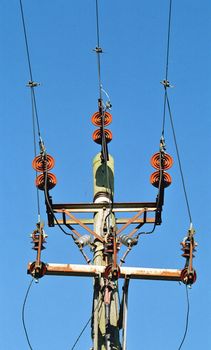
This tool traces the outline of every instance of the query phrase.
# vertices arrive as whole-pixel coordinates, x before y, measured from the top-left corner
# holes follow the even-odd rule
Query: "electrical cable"
[[[25,334],[27,341],[28,344],[30,349],[33,350],[28,334],[28,333],[25,322],[25,308],[29,293],[31,289],[34,279],[33,277],[28,287],[26,293],[23,304],[22,309],[22,322]]]
[[[166,111],[167,93],[167,87],[169,83],[168,80],[169,63],[170,47],[170,41],[171,27],[172,9],[172,0],[170,0],[169,3],[168,23],[168,32],[167,37],[166,54],[166,58],[165,75],[165,79],[163,82],[165,92],[164,93],[164,104],[163,113],[162,132],[161,134],[164,138],[165,127],[166,115]]]
[[[100,46],[100,38],[99,21],[99,11],[98,0],[96,0],[96,4],[95,2],[96,8],[96,28],[97,42],[97,46],[95,50],[95,51],[97,55],[98,74],[99,88],[99,97],[101,101],[102,99],[102,93],[101,88],[102,90],[101,77],[101,64],[100,55],[102,52],[102,48]]]
[[[92,313],[90,318],[88,320],[80,333],[72,347],[71,350],[73,350],[77,344],[83,334],[90,322],[94,314],[98,307],[99,307],[99,312],[101,308],[103,303],[103,300],[99,299],[99,300],[95,308]],[[100,303],[101,301],[101,306]],[[100,308],[99,306],[100,305]]]
[[[184,334],[182,340],[178,349],[179,350],[181,349],[183,345],[186,338],[188,329],[189,321],[190,306],[189,297],[188,291],[188,287],[186,284],[185,288],[186,286],[186,293],[187,307],[186,322]]]
[[[35,96],[34,87],[38,85],[37,83],[34,83],[32,71],[32,68],[30,54],[28,40],[26,28],[26,24],[25,19],[23,5],[22,0],[19,0],[21,16],[23,28],[25,42],[27,57],[28,64],[30,77],[30,81],[28,85],[32,90],[32,93],[34,104],[35,113],[39,137],[41,137],[39,121],[37,109],[36,99]]]
[[[192,218],[189,201],[188,199],[186,187],[185,183],[184,176],[182,168],[182,165],[180,157],[178,143],[177,141],[175,129],[173,120],[173,116],[171,110],[169,99],[167,93],[167,103],[169,114],[171,124],[173,135],[176,151],[178,161],[180,172],[182,182],[183,190],[185,198],[188,214],[191,225],[192,223]]]

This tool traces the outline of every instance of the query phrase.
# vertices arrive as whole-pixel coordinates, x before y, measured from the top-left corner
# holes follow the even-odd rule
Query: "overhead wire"
[[[179,150],[174,124],[173,117],[171,110],[169,99],[167,93],[167,103],[169,114],[172,130],[174,140],[176,151],[179,167],[182,183],[184,195],[188,213],[190,224],[192,224],[192,217],[190,207],[190,205],[187,193],[184,176]]]
[[[190,306],[189,295],[188,291],[188,287],[189,286],[185,285],[186,289],[186,293],[187,307],[186,321],[185,325],[185,329],[183,337],[179,347],[178,350],[182,350],[181,349],[185,341],[187,334],[189,322]]]
[[[28,332],[26,327],[25,318],[25,308],[26,304],[31,288],[34,281],[34,278],[32,278],[27,289],[24,299],[22,309],[22,322],[25,334],[27,341],[28,344],[30,349],[33,350],[29,337]]]

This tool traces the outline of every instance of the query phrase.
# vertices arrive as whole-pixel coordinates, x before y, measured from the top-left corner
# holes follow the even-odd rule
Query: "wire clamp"
[[[97,47],[94,49],[92,50],[94,51],[98,54],[104,53],[103,52],[102,48],[98,47]]]
[[[25,86],[32,88],[42,85],[40,83],[32,81],[29,81],[27,85]]]
[[[165,89],[170,87],[171,88],[175,87],[172,85],[171,86],[169,81],[164,79],[164,81],[163,79],[160,83],[164,86]]]

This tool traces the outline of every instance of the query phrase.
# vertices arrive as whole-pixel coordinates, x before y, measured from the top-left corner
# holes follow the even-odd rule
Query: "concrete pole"
[[[94,281],[93,316],[92,328],[93,346],[93,350],[120,350],[118,322],[119,315],[118,296],[118,287],[117,282],[111,282],[111,291],[106,286],[108,281],[107,281],[99,275]],[[114,163],[113,159],[109,154],[109,161],[106,163],[101,161],[101,153],[96,155],[93,161],[94,196],[94,203],[111,203],[114,192]],[[110,213],[110,209],[104,208],[94,216],[94,230],[100,237],[105,237],[111,226],[115,227],[115,219],[114,215]],[[94,264],[97,265],[105,266],[109,263],[104,253],[104,244],[96,239],[95,241],[94,260]],[[110,319],[109,326],[106,322],[106,317],[109,314]],[[106,298],[108,302],[106,307]]]

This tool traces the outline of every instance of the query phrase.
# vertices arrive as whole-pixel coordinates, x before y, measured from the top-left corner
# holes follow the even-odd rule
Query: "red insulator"
[[[57,182],[56,176],[55,175],[51,173],[46,173],[48,174],[41,174],[38,176],[37,177],[35,183],[39,190],[45,190],[45,176],[47,176],[46,184],[47,190],[50,190],[56,186]]]
[[[91,120],[93,125],[97,126],[98,127],[102,126],[102,116],[99,112],[95,112],[92,116]],[[112,115],[110,113],[106,112],[104,114],[104,126],[105,126],[109,125],[112,121]]]
[[[55,163],[54,159],[53,157],[49,155],[44,156],[38,155],[40,156],[35,157],[32,163],[32,166],[36,171],[40,172],[49,171],[54,167]]]
[[[155,171],[157,172],[152,173],[150,177],[150,181],[153,186],[157,188],[159,188],[160,182],[161,184],[160,177],[160,171]],[[169,187],[167,186],[171,185],[172,181],[171,177],[168,173],[164,172],[162,172],[163,176],[163,184],[164,188]]]
[[[162,155],[159,151],[158,153],[155,153],[151,158],[151,164],[155,169],[160,170],[167,170],[171,168],[173,164],[173,159],[170,155],[165,153],[165,154]]]
[[[102,144],[102,133],[101,129],[98,129],[94,131],[92,137],[95,143],[96,142],[98,144]],[[104,129],[105,137],[106,144],[107,143],[109,143],[112,139],[112,132],[110,130],[106,129]]]

